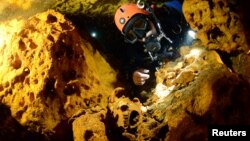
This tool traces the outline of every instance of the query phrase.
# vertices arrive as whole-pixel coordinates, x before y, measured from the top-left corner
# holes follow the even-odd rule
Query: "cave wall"
[[[116,82],[116,73],[101,55],[98,51],[94,49],[88,41],[82,38],[72,23],[61,14],[53,10],[49,10],[31,17],[20,26],[21,29],[14,33],[10,42],[5,44],[1,49],[1,54],[2,58],[0,62],[0,68],[1,72],[0,77],[0,102],[10,108],[11,116],[24,127],[31,131],[50,136],[52,134],[63,131],[63,128],[59,128],[63,122],[69,119],[80,110],[85,108],[99,106],[104,108],[107,104],[107,98],[111,93],[113,89],[113,83]]]
[[[239,14],[239,2],[232,0],[218,0],[220,1],[212,0],[199,1],[191,0],[185,0],[183,4],[183,9],[184,15],[190,25],[197,33],[198,37],[207,48],[211,49],[215,49],[227,52],[229,53],[235,51],[246,51],[250,50],[246,43],[246,39],[243,24],[241,21],[241,17]]]
[[[1,53],[3,57],[0,61],[1,66],[0,85],[0,98],[4,116],[0,116],[3,120],[0,133],[0,137],[4,138],[16,135],[25,139],[32,136],[36,133],[47,136],[51,140],[130,140],[207,140],[208,125],[225,125],[229,124],[242,125],[250,124],[248,108],[249,96],[249,48],[246,38],[247,32],[241,21],[241,16],[235,10],[238,5],[232,0],[225,1],[211,0],[197,1],[185,0],[183,9],[185,17],[190,25],[197,33],[197,42],[189,47],[182,47],[180,51],[181,57],[172,62],[168,62],[156,73],[157,85],[146,103],[140,103],[140,99],[127,99],[128,94],[121,88],[115,89],[113,84],[116,80],[116,73],[108,63],[92,45],[89,41],[81,37],[73,23],[66,19],[61,13],[68,15],[79,15],[90,16],[98,22],[100,17],[108,17],[113,20],[113,14],[120,3],[125,1],[90,1],[60,0],[52,7],[57,11],[51,10],[38,14],[19,24],[18,28],[12,38],[10,43],[1,48]],[[100,22],[102,24],[114,24],[109,20]],[[65,138],[66,133],[71,134],[69,138]],[[221,53],[226,56],[227,63]],[[20,7],[25,8],[21,5],[15,4]]]

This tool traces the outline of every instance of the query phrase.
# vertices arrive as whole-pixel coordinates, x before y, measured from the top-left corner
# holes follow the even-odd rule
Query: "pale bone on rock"
[[[135,99],[131,100],[127,97],[121,94],[124,90],[125,89],[118,87],[120,88],[116,88],[110,98],[109,109],[110,109],[112,114],[113,114],[113,117],[118,119],[117,122],[117,126],[120,127],[124,128],[125,130],[129,128],[130,129],[136,128],[142,122],[143,114],[142,109],[141,111],[142,105],[138,98],[133,98]]]
[[[219,55],[216,51],[211,50],[207,50],[203,48],[199,47],[197,48],[195,48],[191,49],[189,54],[185,56],[185,59],[186,61],[190,59],[191,60],[185,68],[185,71],[189,71],[192,72],[193,76],[193,80],[195,78],[195,74],[196,76],[201,70],[205,69],[206,65],[212,63],[219,63],[223,64],[223,63]]]
[[[219,55],[214,51],[209,51],[204,48],[200,47],[192,47],[194,48],[186,47],[182,47],[180,50],[182,57],[180,58],[175,62],[170,62],[164,66],[163,65],[164,69],[160,70],[157,75],[165,76],[165,79],[161,79],[157,78],[157,83],[162,83],[168,87],[181,85],[182,86],[186,86],[195,79],[199,72],[205,68],[207,64],[216,62],[219,63],[223,63]]]

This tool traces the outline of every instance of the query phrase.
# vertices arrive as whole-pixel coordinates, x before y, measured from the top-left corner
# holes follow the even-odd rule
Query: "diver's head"
[[[118,9],[115,14],[115,23],[117,27],[121,32],[124,36],[126,41],[132,44],[138,41],[141,42],[146,42],[147,38],[157,33],[156,29],[153,23],[149,18],[149,12],[145,10],[140,8],[135,4],[131,4],[124,4],[120,7]]]

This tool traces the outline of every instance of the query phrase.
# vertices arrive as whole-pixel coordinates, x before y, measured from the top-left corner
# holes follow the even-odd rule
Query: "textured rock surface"
[[[238,73],[241,78],[249,82],[250,84],[250,58],[249,53],[247,54],[243,53],[236,56],[237,57],[232,57],[232,67],[235,72]]]
[[[79,110],[98,105],[102,107],[107,105],[107,98],[111,93],[113,89],[112,83],[116,80],[116,74],[98,51],[94,50],[88,42],[80,37],[74,26],[62,15],[52,10],[37,15],[27,20],[20,32],[13,37],[10,45],[5,45],[1,50],[0,71],[1,69],[0,82],[0,99],[1,103],[9,106],[11,111],[11,115],[22,125],[33,131],[45,134],[49,134],[64,129],[56,128],[62,121],[69,118]]]
[[[247,82],[229,69],[222,61],[219,55],[216,51],[210,51],[202,47],[198,44],[194,44],[193,47],[182,47],[180,51],[182,56],[173,62],[168,62],[156,73],[157,81],[156,89],[152,93],[152,95],[144,105],[138,103],[136,107],[132,106],[134,103],[122,96],[117,91],[116,95],[120,95],[114,101],[114,103],[110,103],[109,107],[113,117],[116,122],[115,129],[121,131],[117,133],[130,140],[174,140],[178,141],[187,140],[196,140],[198,141],[207,140],[208,133],[207,131],[209,125],[227,125],[250,124],[250,113],[246,113],[248,106],[248,102],[250,99],[248,93],[250,86]],[[132,116],[131,111],[136,111],[136,115]],[[136,122],[136,126],[132,125]]]
[[[82,14],[88,16],[94,17],[101,16],[112,16],[114,12],[115,12],[119,5],[120,4],[126,1],[129,2],[133,2],[132,0],[118,1],[106,0],[102,1],[98,0],[84,0],[86,1],[78,0],[58,0],[53,7],[57,10],[65,14],[72,15],[77,15]]]
[[[205,0],[201,1],[197,0],[185,0],[183,4],[183,9],[184,15],[190,25],[193,29],[197,31],[197,36],[207,48],[211,49],[215,49],[227,52],[238,51],[248,51],[249,49],[246,44],[245,33],[244,34],[242,23],[241,23],[239,14],[234,10],[238,7],[235,5],[236,1],[230,0]]]
[[[213,0],[198,1],[194,0],[185,0],[184,7],[185,16],[193,29],[197,30],[198,37],[201,41],[191,47],[182,47],[180,51],[182,56],[175,61],[166,63],[156,74],[158,83],[147,102],[142,104],[138,99],[128,99],[126,91],[120,88],[114,90],[112,84],[115,80],[115,72],[103,58],[98,51],[92,48],[90,43],[80,37],[72,23],[65,19],[63,15],[51,10],[45,13],[39,14],[31,18],[27,22],[12,20],[8,27],[16,30],[10,30],[5,34],[0,33],[1,37],[13,35],[12,40],[4,40],[1,44],[0,52],[2,57],[0,61],[0,124],[0,139],[13,140],[21,139],[27,141],[37,139],[42,141],[47,140],[77,141],[82,140],[159,140],[180,141],[187,140],[198,141],[207,140],[207,133],[208,125],[213,124],[217,125],[226,124],[250,124],[250,114],[248,109],[250,85],[249,53],[239,18],[231,6],[233,1]],[[112,15],[120,2],[108,1],[87,1],[59,0],[54,8],[68,15],[79,15],[90,16],[99,20]],[[217,52],[208,49],[214,49],[226,52],[229,62],[225,63]],[[21,9],[29,8],[32,3],[12,3]],[[109,20],[96,24],[112,24]],[[21,30],[13,28],[25,25]],[[42,135],[52,135],[52,138],[46,138]],[[236,54],[229,54],[233,52],[237,50]]]
[[[37,13],[46,11],[48,9],[58,0],[17,0],[0,0],[1,5],[0,10],[0,21],[10,20],[10,19],[18,17],[23,17],[27,18]]]
[[[165,123],[161,123],[153,118],[150,114],[146,113],[147,108],[143,106],[139,99],[135,98],[131,100],[127,97],[126,96],[126,90],[120,87],[115,89],[113,94],[111,95],[109,99],[108,112],[109,118],[107,118],[107,122],[109,126],[108,128],[112,133],[108,136],[110,140],[121,140],[119,139],[126,140],[136,141],[140,140],[144,141],[149,140],[157,140],[164,139],[164,137],[168,129],[167,130],[167,126]],[[117,135],[112,135],[112,134],[116,134]]]
[[[72,126],[73,126],[74,141],[108,141],[108,139],[106,133],[107,132],[106,129],[105,122],[104,122],[106,118],[106,109],[100,109],[100,107],[95,107],[88,110],[82,110],[77,116],[72,118],[76,118],[73,122]]]
[[[195,140],[199,141],[207,139],[207,135],[208,125],[219,125],[250,124],[250,112],[243,112],[247,110],[247,104],[250,99],[248,92],[250,87],[248,83],[247,83],[225,66],[220,59],[219,55],[214,51],[207,51],[201,48],[193,48],[190,50],[187,48],[182,48],[181,50],[183,57],[173,62],[168,63],[156,74],[157,78],[157,86],[153,96],[149,100],[149,105],[150,112],[157,120],[167,124],[169,130],[166,135],[166,140]]]

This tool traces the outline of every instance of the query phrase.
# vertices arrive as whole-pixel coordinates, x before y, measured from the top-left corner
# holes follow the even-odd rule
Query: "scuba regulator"
[[[137,6],[142,9],[144,9],[149,12],[155,22],[155,26],[157,30],[157,34],[151,35],[148,37],[146,39],[143,46],[144,46],[144,51],[148,53],[150,58],[151,58],[151,61],[158,61],[168,56],[164,56],[164,53],[159,53],[161,54],[157,53],[161,50],[163,50],[162,47],[163,44],[170,44],[170,45],[167,49],[164,49],[164,52],[165,52],[173,50],[172,46],[171,48],[171,44],[174,42],[168,37],[167,37],[163,31],[162,27],[159,20],[156,16],[152,8],[145,2],[141,2],[141,0],[138,0],[137,2]]]

